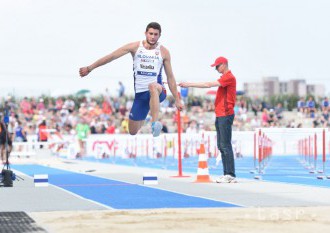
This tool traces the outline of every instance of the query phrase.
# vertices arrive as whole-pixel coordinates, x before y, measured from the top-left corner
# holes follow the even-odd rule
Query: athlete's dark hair
[[[159,34],[161,34],[161,27],[159,23],[155,22],[152,22],[148,24],[146,28],[146,32],[150,29],[148,28],[152,28],[158,30],[159,30]]]

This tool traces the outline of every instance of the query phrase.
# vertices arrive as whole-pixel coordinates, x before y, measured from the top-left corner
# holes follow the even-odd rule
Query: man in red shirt
[[[217,146],[220,151],[223,165],[223,169],[224,175],[219,177],[216,181],[218,183],[233,183],[237,182],[235,172],[235,168],[233,151],[231,142],[232,136],[232,126],[234,118],[234,108],[236,100],[236,79],[231,72],[228,67],[228,60],[223,57],[218,57],[215,61],[210,67],[215,67],[216,71],[217,71],[223,75],[219,79],[215,81],[194,83],[190,82],[184,82],[179,84],[180,87],[192,87],[203,88],[218,87],[215,102],[215,109],[216,119],[215,123],[217,134]]]

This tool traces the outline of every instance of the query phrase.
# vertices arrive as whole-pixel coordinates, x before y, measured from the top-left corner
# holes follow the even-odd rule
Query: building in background
[[[302,79],[298,79],[280,82],[279,77],[273,76],[269,77],[263,77],[261,81],[262,82],[244,83],[244,91],[246,96],[253,97],[257,97],[261,98],[279,95],[296,95],[301,97],[305,97],[308,95],[312,95],[316,97],[325,97],[325,86],[321,84],[306,84],[306,81]]]
[[[252,97],[256,96],[257,97],[261,97],[265,96],[263,84],[260,82],[255,82],[251,83],[244,83],[244,87],[243,85],[245,95]]]
[[[262,80],[262,84],[264,88],[264,93],[268,96],[273,96],[278,94],[279,92],[280,94],[280,85],[279,78],[277,77],[263,77]]]
[[[311,95],[321,97],[323,98],[325,96],[324,92],[325,94],[325,86],[321,84],[316,84],[318,85],[314,84],[316,85],[307,85],[307,95]]]

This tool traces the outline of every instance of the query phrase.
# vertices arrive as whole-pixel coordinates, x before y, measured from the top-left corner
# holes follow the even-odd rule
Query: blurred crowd
[[[3,99],[2,104],[2,116],[6,109],[9,116],[8,131],[12,136],[12,141],[25,141],[27,135],[33,134],[37,134],[40,141],[47,141],[47,129],[52,130],[64,135],[69,134],[76,134],[84,130],[85,134],[123,134],[128,133],[128,115],[132,106],[133,98],[125,95],[123,88],[117,96],[111,96],[107,91],[102,95],[97,97],[75,96],[63,96],[55,98],[44,96],[37,98],[30,98],[26,97],[20,99],[10,96]],[[312,97],[307,99],[301,98],[297,103],[297,107],[288,118],[287,110],[283,107],[282,102],[273,107],[266,104],[266,102],[256,99],[252,101],[247,101],[244,97],[240,96],[235,107],[235,118],[233,126],[234,130],[251,130],[261,127],[304,127],[307,118],[313,127],[329,127],[329,104],[328,98],[324,98],[321,103],[316,104]],[[196,97],[183,98],[186,108],[181,113],[182,131],[189,133],[197,133],[202,130],[214,130],[214,99],[204,96]],[[169,96],[166,100],[161,103],[161,120],[164,126],[163,132],[177,132],[177,112],[174,105],[174,99]],[[143,127],[141,133],[150,133],[150,127]],[[152,118],[148,116],[145,124]]]
[[[234,124],[238,130],[252,130],[261,127],[283,127],[290,128],[313,127],[330,127],[329,114],[329,102],[328,97],[324,97],[320,102],[316,102],[313,97],[304,98],[302,97],[296,102],[296,108],[289,112],[284,106],[283,108],[283,103],[278,103],[274,106],[270,106],[267,102],[256,99],[250,102],[249,108],[252,110],[248,111],[247,103],[243,101],[237,103],[235,112],[236,116]]]

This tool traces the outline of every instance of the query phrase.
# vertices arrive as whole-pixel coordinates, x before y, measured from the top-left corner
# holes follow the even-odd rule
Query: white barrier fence
[[[36,156],[38,152],[43,151],[47,151],[54,155],[60,155],[69,158],[75,158],[76,154],[79,150],[79,147],[76,140],[75,136],[65,135],[59,135],[53,134],[47,142],[38,141],[38,135],[27,135],[27,142],[13,142],[13,147],[9,157],[27,157],[27,158]]]
[[[87,154],[95,156],[97,158],[108,156],[119,156],[128,158],[131,157],[146,156],[152,158],[156,158],[160,156],[172,156],[176,158],[178,157],[178,134],[163,134],[156,138],[153,138],[152,135],[146,134],[139,134],[135,136],[120,134],[118,135],[89,135],[87,142]],[[181,145],[182,157],[196,156],[201,142],[203,140],[205,145],[206,153],[210,156],[215,157],[218,155],[216,133],[214,132],[204,132],[204,134],[181,134]],[[232,142],[235,153],[239,153],[248,156],[253,156],[253,136],[254,132],[250,131],[245,131],[243,132],[233,132],[233,138]]]
[[[95,134],[89,136],[86,141],[86,155],[100,158],[109,156],[132,157],[147,156],[151,158],[156,158],[162,156],[169,156],[178,157],[178,134],[161,134],[158,138],[153,138],[151,134],[138,134],[134,136],[123,134]],[[54,135],[48,142],[38,142],[36,134],[28,137],[28,142],[18,143],[14,141],[11,156],[34,156],[42,144],[45,149],[50,149],[52,154],[74,159],[79,150],[78,142],[75,136],[68,135],[58,136]],[[269,128],[265,129],[260,129],[264,132],[272,139],[273,155],[298,155],[298,139],[307,135],[312,135],[320,132],[314,129],[296,130],[283,128]],[[218,155],[216,135],[214,131],[197,134],[187,134],[183,133],[181,136],[181,145],[182,157],[195,156],[202,140],[204,141],[206,154],[212,157],[216,157]],[[253,156],[254,152],[254,135],[258,131],[234,131],[232,137],[232,143],[235,155]],[[321,139],[317,143],[321,148]]]
[[[149,134],[139,134],[135,136],[124,134],[95,134],[89,136],[86,140],[86,155],[101,158],[107,156],[118,156],[126,158],[130,157],[147,156],[151,158],[156,158],[162,156],[169,156],[178,157],[178,134],[163,134],[156,138]],[[64,135],[60,137],[54,136],[46,142],[39,142],[36,135],[29,135],[26,142],[14,142],[11,156],[28,157],[34,157],[40,149],[41,144],[44,150],[50,150],[52,154],[73,159],[79,151],[79,146],[76,136]],[[196,156],[202,139],[204,142],[207,155],[214,157],[218,155],[216,136],[216,132],[206,132],[203,134],[181,134],[181,143],[182,157]],[[233,132],[233,147],[236,152],[244,155],[251,156],[253,152],[253,132]]]

